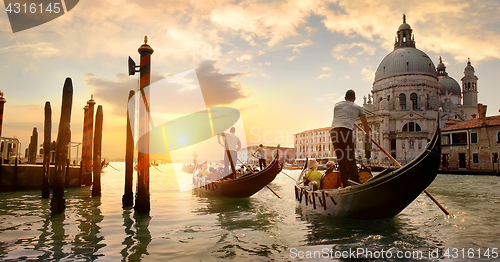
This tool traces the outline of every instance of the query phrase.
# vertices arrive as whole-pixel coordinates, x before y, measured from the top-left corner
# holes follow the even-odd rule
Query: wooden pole
[[[128,107],[127,105],[127,127],[126,144],[125,167],[125,181],[124,194],[122,198],[122,207],[128,207],[133,206],[133,171],[134,149],[134,141],[132,133],[132,129],[135,125],[135,119],[130,117]],[[132,103],[131,100],[134,95],[134,90],[130,90],[128,100],[129,103]],[[135,108],[135,103],[133,103],[132,108]]]
[[[0,137],[2,133],[3,121],[4,105],[6,102],[3,92],[0,91]],[[3,159],[2,160],[3,162]]]
[[[94,143],[93,150],[94,148],[93,157],[93,179],[92,196],[101,196],[101,155],[102,141],[103,119],[103,110],[102,105],[99,105],[96,113],[95,130]]]
[[[70,127],[72,103],[73,89],[71,78],[66,78],[63,89],[61,112],[58,131],[56,150],[55,170],[53,195],[51,201],[51,214],[54,215],[64,212],[65,207],[64,190],[64,180],[66,167],[68,147],[71,139],[71,132]]]
[[[42,186],[42,198],[49,198],[50,194],[49,189],[49,182],[48,180],[50,172],[50,158],[51,144],[50,146],[51,140],[51,129],[52,125],[51,118],[51,106],[48,100],[45,105],[45,109],[44,136],[44,141],[43,145],[44,151],[43,167]]]
[[[86,169],[88,173],[89,180],[89,184],[88,185],[92,184],[92,180],[93,162],[93,143],[94,121],[94,107],[96,103],[93,99],[93,95],[91,93],[91,98],[87,101],[88,107],[89,105],[88,112],[87,133],[87,160],[86,165],[87,163]]]
[[[38,134],[37,129],[38,128],[34,127],[32,133],[30,145],[29,154],[29,162],[30,164],[34,164],[36,163],[36,159],[38,146]]]
[[[89,108],[88,103],[83,107],[84,111],[84,117],[83,130],[82,145],[81,166],[82,179],[81,183],[87,186],[91,184],[91,180],[92,180],[87,169],[88,165],[88,123],[89,119],[88,110]]]
[[[403,166],[395,159],[384,149],[371,137],[370,137],[373,143],[379,147],[400,169]],[[449,215],[450,213],[433,197],[425,188],[424,191],[425,193],[446,215]],[[355,126],[363,132],[366,133],[359,125],[355,124]]]
[[[139,90],[142,95],[141,101],[143,101],[139,106],[139,139],[138,152],[137,175],[138,173],[137,182],[137,186],[136,199],[134,208],[137,212],[150,214],[150,193],[149,189],[150,177],[149,169],[150,165],[149,158],[149,137],[150,125],[149,94],[150,77],[151,63],[151,56],[154,51],[147,43],[147,35],[144,39],[144,44],[139,47],[138,51],[140,54],[140,86]]]

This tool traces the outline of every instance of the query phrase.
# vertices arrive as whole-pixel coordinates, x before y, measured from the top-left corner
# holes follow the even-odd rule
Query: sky
[[[43,137],[44,104],[50,100],[53,115],[52,140],[56,138],[61,105],[62,87],[67,76],[73,80],[74,93],[71,123],[72,141],[82,142],[83,108],[93,93],[97,105],[102,105],[104,113],[103,156],[111,159],[125,157],[125,145],[127,98],[130,90],[138,88],[138,75],[128,77],[127,60],[129,55],[139,64],[138,50],[146,34],[154,51],[151,58],[152,82],[186,71],[195,70],[207,105],[232,107],[240,111],[248,145],[256,144],[293,146],[293,134],[306,130],[331,125],[333,104],[343,99],[346,90],[353,89],[357,92],[358,104],[370,93],[378,64],[392,51],[397,30],[404,14],[413,30],[417,48],[426,53],[437,66],[441,55],[450,76],[460,83],[468,57],[474,67],[478,79],[479,102],[488,105],[488,116],[499,114],[500,105],[496,91],[498,81],[496,77],[500,63],[500,1],[483,0],[479,1],[436,1],[346,0],[312,1],[285,0],[281,1],[236,1],[214,0],[201,1],[117,0],[86,0],[80,2],[66,14],[39,26],[13,34],[5,9],[0,11],[0,69],[1,89],[6,100],[3,123],[2,136],[20,138],[23,153],[28,144],[33,127],[37,127],[40,141]]]

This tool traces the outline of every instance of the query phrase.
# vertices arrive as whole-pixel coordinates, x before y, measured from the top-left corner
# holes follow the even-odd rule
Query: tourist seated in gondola
[[[207,176],[212,172],[209,172],[208,167],[208,165],[207,164],[203,164],[202,167],[202,169],[199,174],[203,177],[203,176]]]
[[[336,170],[336,166],[335,162],[331,161],[328,161],[326,165],[326,169],[324,173],[321,178],[321,185],[320,189],[335,189],[341,187],[343,187],[341,181],[340,172]]]
[[[316,181],[318,188],[321,186],[321,178],[323,174],[322,172],[317,170],[319,164],[318,163],[315,159],[313,159],[309,161],[309,165],[310,170],[306,173],[305,178],[304,184],[308,186],[310,182],[315,181]]]

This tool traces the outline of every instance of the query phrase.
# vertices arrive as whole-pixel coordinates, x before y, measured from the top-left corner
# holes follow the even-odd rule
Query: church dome
[[[442,88],[441,87],[441,92],[443,95],[447,92],[452,95],[459,96],[461,96],[461,90],[460,86],[456,80],[451,77],[447,76],[439,76],[439,83],[441,84]]]
[[[410,25],[405,22],[403,23],[402,23],[398,29],[399,30],[406,30],[411,29]]]
[[[451,77],[449,77],[447,72],[446,71],[446,67],[443,62],[441,55],[439,58],[439,62],[437,68],[436,68],[439,80],[438,81],[441,85],[442,86],[441,90],[441,94],[445,95],[447,91],[451,95],[461,96],[461,90],[460,86],[456,80]]]
[[[413,47],[404,47],[402,48],[397,48],[385,57],[380,64],[375,74],[375,82],[390,77],[402,75],[409,75],[416,74],[433,76],[437,78],[437,73],[434,65],[431,59],[422,51]]]

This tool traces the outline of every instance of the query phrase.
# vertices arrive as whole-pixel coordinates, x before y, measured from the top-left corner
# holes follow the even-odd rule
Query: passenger
[[[318,166],[318,162],[314,159],[312,159],[311,161],[310,159],[309,166],[310,170],[306,173],[305,178],[306,180],[304,184],[307,185],[311,182],[314,181],[316,181],[319,189],[320,187],[321,180],[322,174],[323,173],[317,170]]]
[[[208,171],[208,167],[207,164],[203,164],[202,166],[202,170],[200,171],[200,175],[203,176],[207,176],[211,173]]]
[[[338,171],[336,170],[336,166],[335,162],[331,161],[328,161],[326,165],[326,170],[322,178],[322,187],[319,189],[334,189],[339,187],[343,187],[341,181],[340,175]]]

